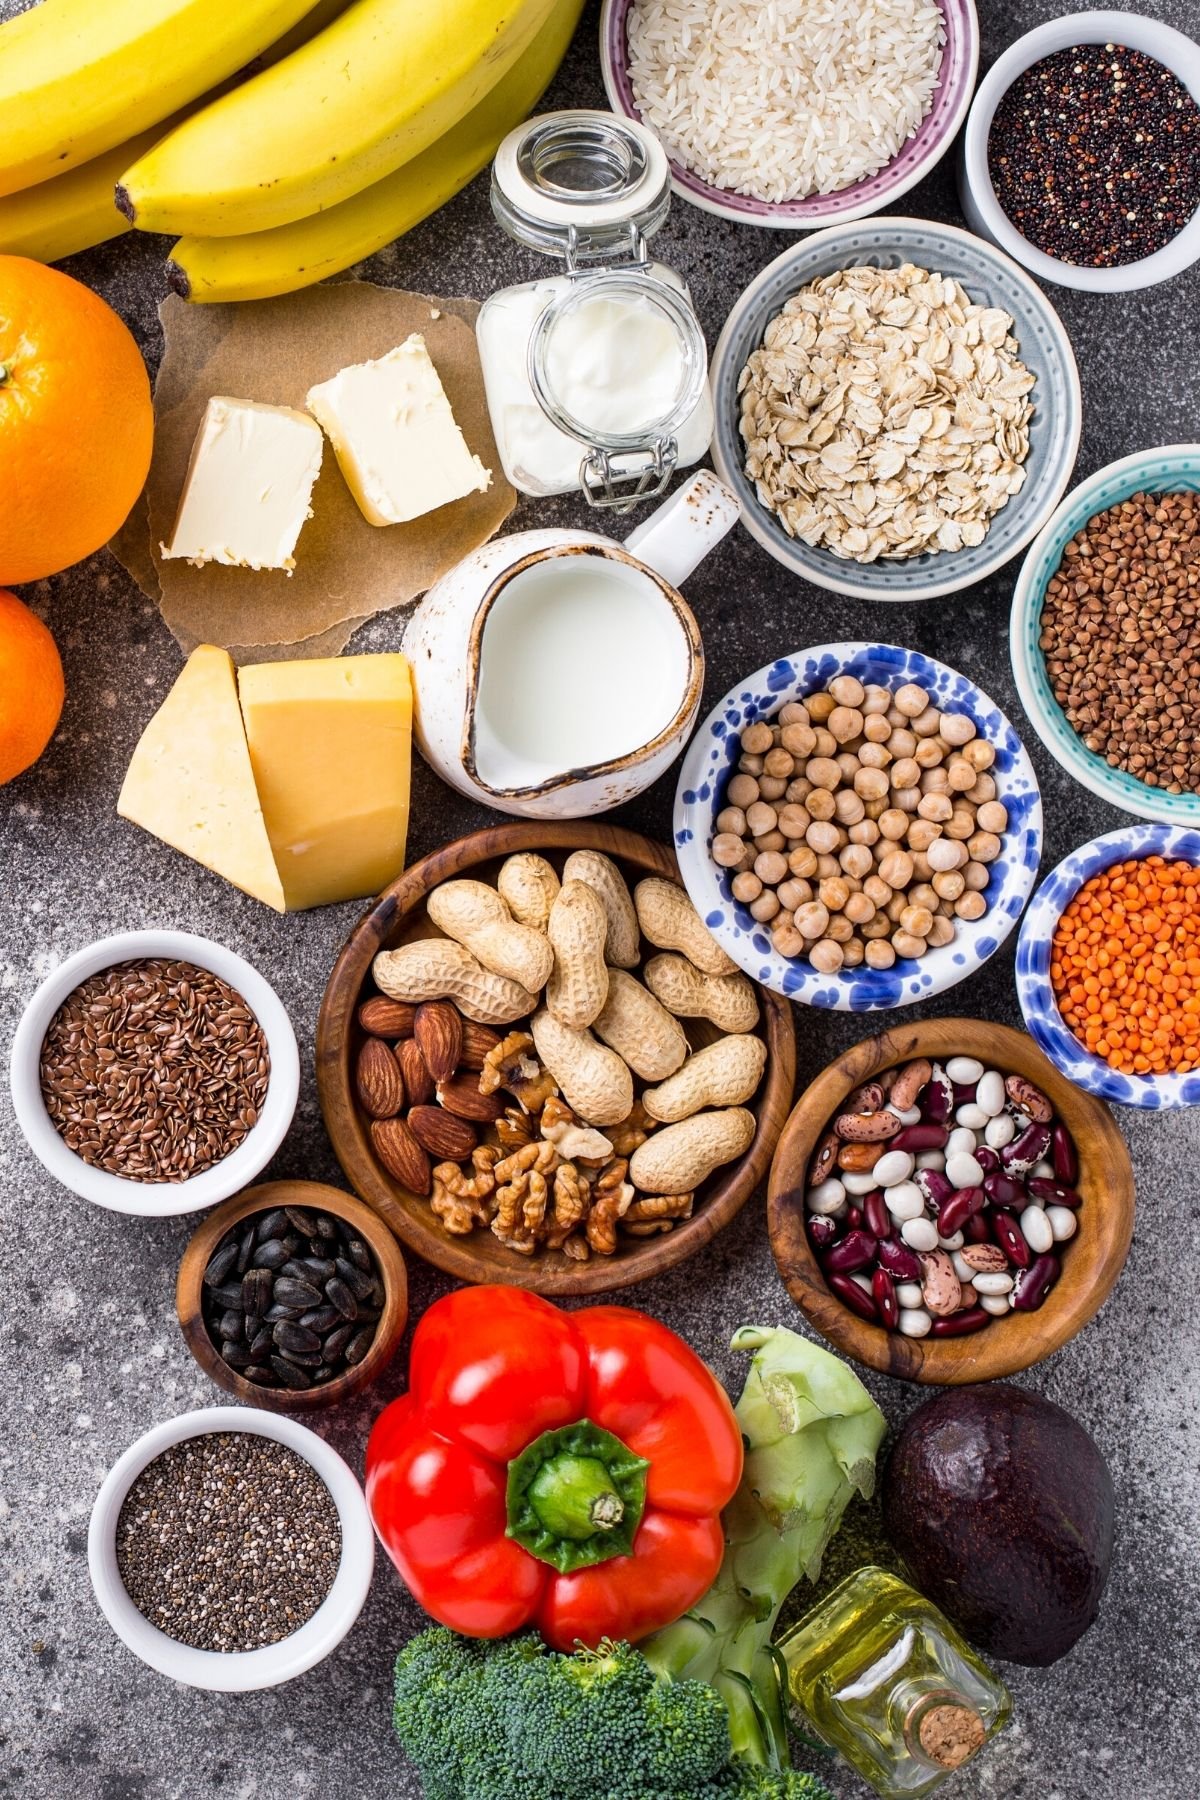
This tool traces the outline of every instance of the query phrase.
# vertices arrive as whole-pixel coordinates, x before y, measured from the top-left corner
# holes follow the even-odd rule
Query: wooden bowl
[[[179,1268],[176,1291],[177,1312],[182,1332],[197,1362],[215,1384],[245,1402],[276,1412],[311,1412],[344,1400],[374,1380],[394,1356],[403,1333],[408,1314],[407,1275],[402,1254],[394,1238],[371,1209],[352,1196],[323,1184],[297,1180],[281,1180],[250,1187],[215,1209],[190,1239]],[[385,1284],[384,1306],[370,1350],[359,1364],[319,1387],[301,1391],[266,1388],[248,1381],[222,1359],[208,1332],[201,1311],[203,1272],[224,1235],[251,1214],[290,1205],[331,1213],[353,1225],[373,1253]]]
[[[883,1373],[921,1383],[954,1385],[1009,1377],[1036,1364],[1073,1338],[1098,1310],[1115,1283],[1126,1260],[1134,1225],[1135,1183],[1128,1149],[1107,1107],[1066,1080],[1023,1033],[987,1021],[938,1019],[902,1024],[859,1043],[828,1066],[798,1100],[783,1130],[771,1169],[768,1194],[768,1227],[773,1254],[787,1289],[810,1323],[841,1352]],[[1063,1246],[1061,1277],[1038,1310],[999,1317],[980,1332],[958,1338],[912,1339],[856,1316],[828,1288],[806,1232],[804,1199],[809,1165],[817,1143],[849,1093],[883,1070],[921,1056],[943,1061],[954,1054],[969,1055],[1031,1080],[1048,1098],[1074,1138],[1080,1161],[1079,1191],[1083,1199],[1078,1233]]]
[[[795,1037],[789,1004],[759,988],[760,1031],[769,1052],[762,1085],[752,1104],[759,1126],[748,1150],[739,1161],[715,1172],[698,1194],[694,1216],[655,1238],[622,1241],[614,1254],[576,1263],[558,1251],[540,1250],[528,1258],[509,1249],[483,1228],[464,1238],[447,1235],[425,1199],[403,1188],[378,1163],[355,1099],[352,1072],[363,1035],[355,1017],[376,953],[416,937],[439,935],[425,916],[426,895],[441,882],[464,875],[493,882],[502,860],[516,851],[538,851],[560,867],[571,850],[589,848],[609,854],[632,881],[649,874],[680,880],[672,850],[628,830],[592,822],[529,821],[489,827],[440,849],[405,871],[352,931],[333,969],[321,1006],[315,1042],[318,1089],[327,1130],[341,1165],[354,1189],[410,1248],[437,1267],[465,1281],[517,1284],[543,1294],[597,1294],[640,1282],[692,1255],[728,1223],[765,1177],[795,1085]],[[710,1027],[683,1022],[697,1046],[717,1035]]]

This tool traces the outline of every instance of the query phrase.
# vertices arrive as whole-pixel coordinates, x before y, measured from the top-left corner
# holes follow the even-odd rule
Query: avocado
[[[1109,1572],[1114,1532],[1114,1493],[1108,1466],[1090,1434],[1065,1410],[1033,1393],[1002,1383],[948,1390],[915,1410],[903,1427],[886,1467],[883,1498],[884,1526],[919,1589],[946,1613],[978,1648],[1012,1662],[1045,1667],[1065,1655],[1094,1622]]]

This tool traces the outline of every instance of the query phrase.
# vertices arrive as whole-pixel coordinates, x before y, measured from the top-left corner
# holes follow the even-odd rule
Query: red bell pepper
[[[682,1615],[710,1588],[723,1558],[721,1510],[739,1486],[743,1441],[729,1400],[711,1372],[677,1335],[640,1311],[603,1305],[569,1313],[518,1287],[478,1286],[455,1291],[428,1309],[413,1336],[409,1392],[386,1408],[372,1430],[366,1454],[366,1491],[377,1534],[419,1603],[439,1622],[469,1637],[497,1637],[534,1625],[552,1647],[595,1646],[604,1637],[637,1640]]]

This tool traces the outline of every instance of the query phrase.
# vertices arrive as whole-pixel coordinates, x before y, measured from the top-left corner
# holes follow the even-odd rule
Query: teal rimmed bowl
[[[1039,643],[1041,614],[1048,583],[1058,569],[1066,545],[1096,515],[1137,493],[1200,492],[1200,444],[1165,446],[1133,453],[1096,471],[1064,499],[1028,550],[1015,588],[1010,623],[1010,657],[1021,703],[1037,735],[1062,767],[1091,792],[1124,811],[1152,821],[1184,826],[1200,826],[1200,794],[1168,794],[1121,770],[1110,768],[1103,757],[1087,749],[1053,695]]]

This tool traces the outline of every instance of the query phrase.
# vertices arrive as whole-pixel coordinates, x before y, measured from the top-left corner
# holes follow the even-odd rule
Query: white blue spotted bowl
[[[701,725],[686,752],[676,796],[673,836],[681,874],[694,905],[721,946],[748,975],[771,990],[803,1004],[856,1012],[899,1007],[926,999],[957,984],[985,962],[1008,937],[1032,890],[1041,853],[1042,804],[1034,768],[1014,728],[996,704],[964,675],[917,651],[889,645],[847,642],[806,648],[757,671],[731,690]],[[769,719],[785,704],[823,688],[840,673],[894,689],[909,681],[926,688],[940,709],[966,713],[997,752],[991,774],[1010,818],[999,857],[991,864],[986,913],[977,921],[957,921],[954,941],[917,959],[899,959],[890,970],[855,969],[823,974],[805,960],[785,957],[774,949],[766,930],[732,894],[729,873],[713,862],[711,844],[729,778],[736,767],[740,732],[758,719]]]
[[[1090,791],[1129,814],[1170,824],[1200,826],[1200,795],[1170,794],[1148,785],[1122,770],[1110,768],[1103,758],[1087,749],[1053,696],[1039,642],[1045,593],[1067,545],[1095,515],[1139,492],[1200,492],[1200,444],[1166,446],[1138,452],[1102,467],[1073,490],[1060,505],[1028,551],[1015,588],[1010,623],[1010,656],[1020,700],[1035,732],[1063,768]]]
[[[737,493],[746,530],[782,565],[822,589],[860,598],[906,602],[954,593],[987,577],[1023,549],[1047,523],[1070,481],[1081,430],[1080,382],[1069,336],[1049,300],[1017,263],[985,241],[960,229],[917,218],[885,217],[830,226],[797,242],[764,268],[737,300],[718,339],[710,367],[715,420],[712,454],[719,475]],[[1026,484],[995,516],[980,546],[867,564],[841,558],[789,536],[777,518],[759,503],[753,482],[744,473],[738,390],[739,375],[772,320],[797,291],[821,276],[852,266],[899,267],[907,262],[961,281],[971,299],[1009,312],[1022,359],[1036,377]]]
[[[1016,956],[1016,981],[1019,1004],[1028,1030],[1046,1056],[1068,1078],[1088,1092],[1111,1102],[1153,1110],[1172,1110],[1200,1104],[1200,1072],[1170,1075],[1126,1075],[1086,1049],[1062,1020],[1050,979],[1049,968],[1054,933],[1063,912],[1083,884],[1113,864],[1151,855],[1200,864],[1200,832],[1146,822],[1098,837],[1075,850],[1046,877],[1032,900],[1019,934]]]

